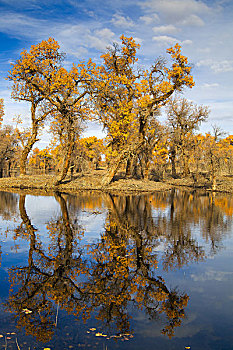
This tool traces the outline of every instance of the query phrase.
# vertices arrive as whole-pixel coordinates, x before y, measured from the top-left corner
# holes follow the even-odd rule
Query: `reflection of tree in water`
[[[109,208],[109,214],[107,219],[105,232],[98,243],[90,247],[90,251],[93,256],[89,271],[89,278],[85,285],[87,289],[92,290],[92,302],[97,306],[101,306],[98,316],[101,320],[109,325],[115,319],[118,329],[122,332],[128,332],[130,327],[127,309],[129,302],[133,301],[136,308],[143,309],[148,314],[150,318],[157,318],[159,314],[163,314],[167,320],[167,324],[162,332],[171,336],[175,327],[181,324],[181,321],[184,316],[184,309],[188,301],[188,295],[182,294],[175,290],[169,290],[161,276],[156,276],[156,270],[158,261],[152,247],[157,245],[157,237],[153,235],[155,228],[150,212],[150,206],[145,197],[114,197],[110,196]]]
[[[16,216],[17,211],[18,197],[16,194],[7,192],[0,191],[0,215],[4,220],[8,220],[12,218],[12,216]]]
[[[87,191],[83,192],[80,192],[78,196],[76,195],[68,195],[63,197],[67,200],[67,205],[69,212],[70,213],[74,213],[78,211],[84,210],[85,211],[98,211],[102,209],[107,198],[108,198],[108,194],[103,193],[103,194],[96,193],[95,191]]]
[[[211,194],[208,199],[208,203],[205,207],[205,211],[203,210],[205,218],[206,219],[202,219],[202,235],[206,242],[211,242],[211,251],[214,255],[222,246],[222,241],[223,239],[229,231],[232,225],[232,215],[228,215],[224,208],[220,208],[222,207],[217,204],[221,201],[221,196],[215,196],[214,192],[212,196]],[[233,209],[233,202],[232,207]]]
[[[189,197],[183,192],[179,197],[173,189],[169,195],[169,205],[166,220],[158,219],[157,225],[162,227],[161,228],[160,232],[162,232],[164,246],[163,251],[163,266],[165,270],[178,268],[192,262],[200,260],[204,258],[204,251],[202,247],[200,247],[197,241],[192,234],[192,230],[196,217],[193,212],[192,207],[190,204]]]
[[[11,217],[16,217],[17,213],[17,203],[18,205],[17,195],[12,193],[1,191],[0,192],[0,216],[1,216],[3,220],[9,220],[13,218]],[[1,267],[2,254],[1,245],[0,248],[0,265]]]
[[[198,247],[197,242],[194,238],[194,234],[195,228],[198,228],[202,237],[209,246],[212,253],[216,253],[221,246],[221,241],[229,230],[232,224],[232,215],[226,215],[224,210],[220,206],[215,204],[215,202],[219,203],[223,197],[219,194],[216,198],[214,194],[203,194],[199,192],[189,193],[191,192],[180,192],[173,190],[166,196],[170,199],[166,199],[168,209],[162,232],[164,232],[165,248],[164,268],[168,265],[169,268],[178,267],[192,261],[198,261],[204,254],[203,248]],[[159,227],[159,222],[156,223]]]
[[[136,308],[143,309],[150,318],[156,318],[161,315],[165,323],[162,333],[172,336],[175,328],[181,324],[188,299],[187,295],[168,288],[163,278],[156,274],[158,261],[157,252],[162,241],[164,248],[162,259],[164,267],[168,270],[204,258],[204,250],[192,236],[192,228],[199,223],[208,230],[203,231],[206,238],[217,249],[221,236],[217,233],[221,223],[229,225],[231,219],[226,219],[224,213],[207,196],[198,197],[185,193],[181,197],[174,191],[167,194],[159,194],[151,196],[109,196],[104,200],[108,207],[108,215],[106,220],[105,231],[98,242],[83,246],[80,241],[82,236],[81,229],[77,226],[76,219],[71,220],[64,197],[56,193],[56,198],[60,205],[62,215],[50,221],[47,226],[50,239],[49,251],[45,252],[25,209],[25,196],[20,197],[19,206],[22,223],[15,232],[16,236],[25,237],[29,242],[29,251],[28,266],[20,268],[16,267],[10,270],[10,278],[12,285],[18,284],[18,291],[12,290],[7,309],[16,313],[18,327],[25,327],[28,334],[34,334],[38,340],[45,341],[51,338],[54,331],[57,307],[67,311],[86,320],[93,313],[102,323],[103,327],[109,326],[112,332],[125,333],[130,332],[130,318],[127,307],[133,302]],[[167,210],[155,214],[155,208],[161,207]],[[74,213],[75,201],[71,212]]]
[[[48,229],[51,236],[51,248],[49,254],[45,253],[41,243],[38,239],[37,230],[33,227],[25,209],[25,196],[20,196],[19,206],[22,222],[15,232],[17,236],[26,238],[29,242],[29,249],[28,266],[20,268],[17,267],[10,269],[10,278],[12,285],[18,284],[18,291],[10,296],[8,304],[9,311],[14,311],[16,314],[18,327],[25,327],[27,334],[33,334],[41,341],[46,341],[52,337],[54,331],[56,310],[53,301],[72,313],[75,302],[74,289],[74,281],[77,276],[76,270],[80,274],[82,264],[80,260],[80,253],[77,249],[75,258],[72,256],[75,240],[79,239],[79,235],[74,236],[74,230],[69,221],[69,217],[64,199],[59,194],[56,197],[60,204],[62,213],[62,217],[48,223]]]

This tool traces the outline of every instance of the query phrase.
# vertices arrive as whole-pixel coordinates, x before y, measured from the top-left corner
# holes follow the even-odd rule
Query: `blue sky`
[[[192,90],[185,90],[184,96],[198,104],[208,105],[211,110],[209,121],[201,126],[201,132],[211,131],[211,125],[217,124],[227,132],[233,135],[233,90],[232,86],[233,74],[233,46],[232,42],[233,26],[233,0],[199,0],[110,0],[106,1],[96,0],[0,0],[0,41],[1,45],[0,58],[0,97],[4,97],[6,114],[4,122],[8,125],[16,115],[28,116],[28,108],[24,104],[15,102],[10,99],[10,83],[5,78],[12,62],[19,58],[20,52],[24,49],[29,49],[31,45],[52,37],[59,41],[62,51],[67,52],[66,61],[67,66],[73,62],[90,57],[99,63],[100,56],[113,41],[118,41],[121,34],[134,37],[141,45],[139,56],[139,64],[146,66],[151,65],[158,56],[166,56],[166,49],[177,42],[181,44],[183,53],[187,56],[194,66],[193,73],[196,84]],[[100,137],[100,129],[92,124],[87,134],[95,134]]]

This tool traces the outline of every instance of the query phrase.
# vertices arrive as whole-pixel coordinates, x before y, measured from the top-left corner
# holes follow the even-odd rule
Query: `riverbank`
[[[204,178],[195,181],[192,177],[177,179],[167,178],[163,182],[146,180],[126,179],[120,178],[109,185],[103,188],[102,181],[104,174],[104,170],[99,170],[90,174],[78,175],[72,179],[68,179],[58,186],[54,186],[55,176],[51,175],[29,175],[17,177],[3,178],[0,179],[0,190],[15,190],[19,189],[36,190],[43,190],[48,192],[55,191],[74,193],[84,190],[91,190],[109,192],[121,192],[125,193],[165,191],[175,187],[211,190],[211,182]],[[233,193],[233,176],[222,176],[217,179],[216,192],[222,192]]]

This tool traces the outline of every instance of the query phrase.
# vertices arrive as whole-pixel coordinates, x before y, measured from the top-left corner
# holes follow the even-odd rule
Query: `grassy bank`
[[[81,190],[91,190],[109,192],[115,192],[115,191],[124,193],[131,192],[151,192],[168,190],[175,187],[182,187],[211,190],[211,182],[204,178],[194,181],[192,177],[180,179],[174,179],[170,178],[163,181],[163,182],[156,181],[129,179],[124,179],[120,178],[109,185],[103,188],[102,183],[104,173],[103,169],[90,174],[78,175],[72,179],[68,178],[63,183],[58,186],[53,186],[56,179],[54,175],[28,175],[20,177],[2,178],[0,180],[0,189],[3,190],[12,189],[43,190],[49,192],[58,191],[73,192],[77,192]],[[217,179],[217,191],[224,192],[233,193],[233,176],[222,176]]]

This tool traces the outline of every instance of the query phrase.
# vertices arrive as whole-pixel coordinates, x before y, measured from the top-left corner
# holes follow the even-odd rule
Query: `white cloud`
[[[211,59],[203,59],[205,60],[200,60],[197,64],[198,67],[204,66],[208,67],[216,73],[222,73],[229,72],[233,72],[233,60],[223,60],[218,62]]]
[[[102,28],[94,29],[90,24],[88,29],[84,24],[79,24],[71,25],[67,24],[65,25],[61,24],[55,31],[55,36],[58,41],[61,42],[63,47],[66,52],[75,56],[79,58],[88,55],[88,48],[94,48],[98,50],[103,50],[110,44],[111,44],[115,35],[109,28]]]
[[[178,42],[180,41],[175,38],[169,36],[163,35],[161,36],[156,36],[152,37],[152,40],[157,42],[159,44],[168,46],[169,45],[173,45]]]
[[[219,84],[217,83],[205,83],[201,86],[204,88],[212,88],[219,87]]]
[[[215,73],[216,73],[233,72],[233,61],[226,60],[222,60],[224,61],[214,63],[212,64],[211,69],[213,69]]]
[[[28,38],[35,37],[38,32],[38,28],[40,28],[40,32],[46,27],[47,21],[43,20],[39,20],[23,15],[15,13],[8,13],[10,12],[2,14],[0,24],[0,31],[4,33],[9,34],[16,37],[24,37]]]
[[[159,16],[155,13],[151,15],[146,15],[139,17],[139,20],[143,21],[146,25],[150,25],[154,23],[155,22],[159,22]]]
[[[192,40],[188,39],[183,41],[182,40],[181,45],[190,45],[194,42]]]
[[[125,17],[119,14],[115,14],[112,19],[111,22],[112,22],[114,26],[124,28],[129,28],[134,26],[134,22],[127,16],[128,17]]]
[[[145,2],[141,2],[141,7],[148,11],[155,11],[156,13],[160,13],[164,16],[165,20],[171,23],[177,23],[185,20],[183,19],[195,15],[208,13],[212,10],[202,1],[190,0],[150,0]]]
[[[133,37],[136,43],[142,45],[143,41],[144,40],[138,37],[135,36]]]
[[[172,34],[176,32],[177,32],[177,28],[173,25],[161,25],[163,26],[159,26],[153,27],[153,29],[154,33],[163,34]]]
[[[198,52],[202,54],[209,54],[211,51],[210,47],[204,47],[202,48],[198,48]]]
[[[189,16],[185,18],[186,19],[180,21],[180,24],[184,26],[202,26],[204,25],[204,21],[198,16],[193,14]]]
[[[104,29],[96,30],[95,30],[93,34],[87,36],[88,40],[88,45],[98,50],[105,50],[108,45],[113,42],[112,41],[114,36],[114,34],[111,30],[107,28],[102,28]]]
[[[181,46],[190,45],[193,43],[192,40],[189,39],[182,41],[174,37],[169,36],[165,35],[160,35],[162,36],[154,36],[153,35],[152,40],[158,43],[163,46],[173,45],[177,43],[181,45]]]
[[[26,38],[35,41],[45,40],[51,36],[58,40],[65,52],[79,58],[85,57],[88,53],[88,48],[94,48],[102,51],[110,44],[111,44],[115,35],[109,28],[105,28],[95,21],[86,23],[75,23],[74,21],[70,23],[56,22],[38,19],[24,15],[7,12],[5,13],[0,22],[0,31],[17,38]]]
[[[87,28],[83,25],[66,25],[61,31],[61,27],[56,34],[56,37],[58,41],[62,43],[62,49],[66,52],[78,58],[82,58],[88,56],[88,49],[93,48],[99,50],[97,51],[102,51],[106,49],[106,47],[110,45],[114,39],[115,34],[111,30],[107,28],[103,28],[97,29]]]

